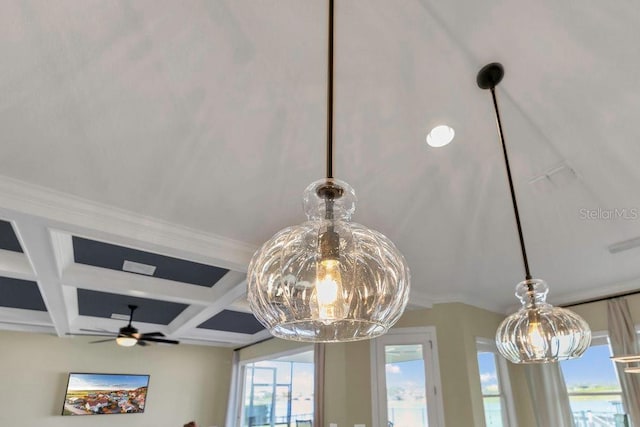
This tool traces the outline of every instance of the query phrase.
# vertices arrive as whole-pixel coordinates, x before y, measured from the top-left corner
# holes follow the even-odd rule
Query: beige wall
[[[601,332],[607,330],[607,305],[606,301],[602,301],[594,303],[585,304],[569,308],[584,318],[590,326],[592,331]],[[636,325],[640,324],[640,294],[625,297],[629,305],[632,317]]]
[[[477,358],[476,340],[478,337],[494,340],[496,329],[505,316],[463,304],[453,304],[439,304],[430,309],[407,312],[395,327],[426,326],[435,326],[438,344],[440,373],[445,416],[445,423],[448,427],[467,426],[484,427],[485,423]],[[509,364],[509,374],[513,390],[516,415],[519,427],[534,427],[531,406],[523,368]]]
[[[12,411],[0,411],[0,425],[58,427],[78,419],[59,416],[68,371],[143,373],[152,374],[146,414],[103,416],[82,419],[85,426],[111,426],[114,418],[126,417],[127,427],[166,426],[180,426],[193,417],[204,427],[224,425],[231,370],[231,349],[187,345],[124,349],[108,344],[89,345],[84,338],[62,339],[47,335],[0,331],[0,339],[3,344],[0,353],[0,402]],[[477,337],[493,339],[495,330],[504,316],[462,304],[439,304],[430,309],[408,311],[395,327],[435,326],[436,330],[446,426],[450,427],[467,426],[484,427],[475,341]],[[326,353],[325,422],[338,422],[339,427],[350,427],[357,423],[371,424],[371,390],[370,341],[352,343],[328,344]],[[509,369],[519,427],[535,427],[528,389],[522,367],[510,364]],[[240,358],[246,360],[303,347],[303,344],[274,339],[241,351]],[[575,311],[586,319],[594,331],[606,331],[606,302],[575,306]],[[628,297],[634,319],[640,323],[640,295]]]
[[[457,303],[436,305],[431,309],[407,311],[395,327],[435,326],[436,330],[445,417],[447,427],[484,427],[484,421],[476,349],[476,337],[492,338],[504,316],[466,305]],[[351,427],[358,422],[372,427],[370,341],[351,343],[327,344],[326,352],[325,403],[325,423],[336,422],[339,427]],[[517,416],[523,420],[518,427],[534,427],[529,421],[532,414],[523,372],[517,366],[510,370],[516,401]],[[242,351],[241,356],[244,360],[298,348],[300,344],[276,340],[271,340]]]
[[[0,400],[2,407],[0,414],[0,426],[36,427],[52,427],[76,425],[95,427],[119,425],[130,427],[177,427],[194,418],[201,427],[224,426],[232,360],[231,349],[188,345],[170,346],[157,345],[146,347],[121,348],[112,343],[88,344],[89,339],[82,337],[64,339],[42,334],[0,331]],[[68,372],[83,372],[151,374],[146,411],[142,414],[88,416],[82,417],[60,417]]]

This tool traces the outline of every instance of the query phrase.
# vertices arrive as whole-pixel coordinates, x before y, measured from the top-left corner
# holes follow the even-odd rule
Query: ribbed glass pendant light
[[[504,76],[504,69],[500,63],[491,63],[482,68],[477,77],[477,83],[480,88],[490,90],[496,115],[497,127],[501,142],[519,238],[526,279],[516,286],[516,295],[522,303],[521,309],[504,320],[497,330],[496,339],[497,348],[502,355],[513,363],[548,363],[580,357],[591,344],[591,332],[589,326],[581,317],[569,310],[552,306],[546,302],[548,287],[543,280],[533,279],[530,273],[524,240],[502,127],[496,96],[495,88]]]
[[[248,273],[248,297],[251,309],[256,317],[274,336],[290,340],[316,342],[335,342],[368,339],[384,334],[400,317],[406,306],[409,294],[409,270],[403,256],[389,239],[380,233],[350,221],[355,209],[356,198],[354,190],[346,183],[333,177],[333,44],[334,0],[329,0],[327,122],[327,177],[309,185],[303,195],[304,210],[309,221],[282,230],[275,235],[256,252],[250,263]]]

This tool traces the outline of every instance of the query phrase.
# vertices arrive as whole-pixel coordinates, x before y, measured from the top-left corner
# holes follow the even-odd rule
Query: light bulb
[[[534,354],[536,358],[543,358],[546,353],[546,342],[544,336],[544,331],[541,325],[539,317],[536,312],[529,312],[529,324],[527,332],[527,339],[529,342],[530,347]]]
[[[131,347],[137,344],[137,339],[133,337],[127,336],[120,336],[116,338],[116,343],[120,346],[127,347]]]
[[[340,271],[340,261],[333,259],[323,259],[317,265],[315,297],[317,301],[317,311],[316,315],[319,320],[324,321],[345,319],[344,300],[342,282]]]

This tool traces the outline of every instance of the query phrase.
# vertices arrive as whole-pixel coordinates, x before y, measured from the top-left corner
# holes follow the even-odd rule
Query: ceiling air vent
[[[128,314],[112,313],[110,317],[111,319],[128,321],[129,320],[129,316]]]
[[[144,275],[153,276],[156,270],[156,266],[125,260],[123,264],[122,270],[125,271]]]
[[[578,178],[577,174],[574,169],[564,162],[559,165],[549,169],[538,175],[530,179],[529,182],[535,189],[544,193],[547,193],[559,188],[562,188],[568,185]]]

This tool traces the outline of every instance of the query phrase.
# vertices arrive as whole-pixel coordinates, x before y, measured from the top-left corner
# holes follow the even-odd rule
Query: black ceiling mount
[[[495,62],[484,66],[479,72],[477,76],[477,84],[480,88],[485,89],[492,89],[496,87],[501,81],[504,76],[504,67],[499,63]]]
[[[139,307],[136,305],[129,304],[128,307],[130,309],[130,313],[128,327],[130,328],[132,327],[132,323],[134,311]]]

